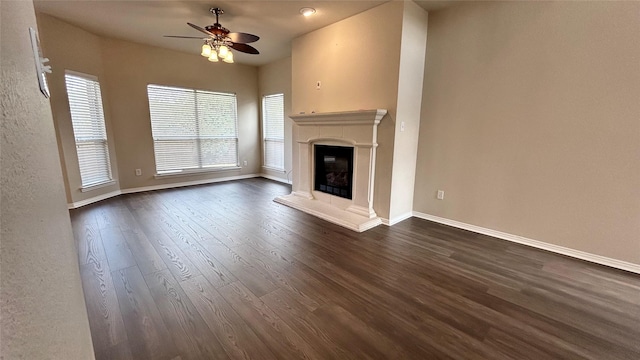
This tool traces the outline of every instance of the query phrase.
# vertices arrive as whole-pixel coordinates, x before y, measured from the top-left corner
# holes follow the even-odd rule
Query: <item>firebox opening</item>
[[[350,147],[319,145],[314,145],[315,155],[315,179],[314,190],[345,198],[352,199],[353,158],[354,148]]]

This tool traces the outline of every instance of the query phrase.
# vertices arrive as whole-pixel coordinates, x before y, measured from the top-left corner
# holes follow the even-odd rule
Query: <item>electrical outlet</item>
[[[248,166],[248,162],[249,161],[245,160],[244,159],[243,164],[245,167]]]
[[[142,173],[141,169],[135,169],[135,175],[137,176],[141,176],[142,174]]]
[[[442,190],[438,190],[437,193],[437,199],[442,200],[444,199],[445,192]]]
[[[403,132],[405,131],[405,122],[403,121],[401,122],[400,131]]]

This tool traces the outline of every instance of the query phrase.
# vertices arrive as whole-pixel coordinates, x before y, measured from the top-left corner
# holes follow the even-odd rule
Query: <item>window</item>
[[[157,174],[167,174],[193,170],[225,168],[238,166],[237,104],[235,94],[213,92],[154,85],[147,85]]]
[[[263,97],[263,129],[264,151],[264,166],[280,170],[284,170],[284,94],[276,94],[274,95],[268,95]]]
[[[100,85],[96,78],[88,75],[78,75],[66,72],[65,79],[70,109],[81,178],[82,188],[86,188],[110,182],[112,181],[107,138]]]

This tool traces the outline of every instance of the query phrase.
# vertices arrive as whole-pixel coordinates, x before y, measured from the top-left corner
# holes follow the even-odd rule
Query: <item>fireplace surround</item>
[[[377,141],[377,127],[388,111],[383,109],[290,115],[295,124],[293,134],[293,174],[292,193],[288,195],[277,197],[275,201],[308,213],[358,232],[364,231],[380,224],[381,220],[373,208],[375,168]],[[316,178],[315,163],[317,147],[341,147],[350,148],[353,152],[351,191],[351,199],[316,190]]]

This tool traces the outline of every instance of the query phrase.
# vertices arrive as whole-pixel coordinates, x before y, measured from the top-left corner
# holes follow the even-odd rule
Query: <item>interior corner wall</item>
[[[294,115],[299,113],[347,111],[362,109],[387,109],[388,113],[378,126],[378,142],[374,191],[374,209],[379,217],[388,218],[389,213],[396,109],[398,90],[398,78],[403,9],[402,2],[392,1],[294,39],[292,43],[292,108]],[[297,160],[297,149],[294,145],[293,154],[293,162]],[[316,81],[321,81],[321,89],[316,89]]]
[[[239,64],[212,63],[200,56],[198,46],[194,46],[194,54],[184,53],[115,39],[101,38],[106,88],[109,92],[109,101],[117,151],[120,183],[123,190],[173,184],[178,183],[255,174],[259,174],[261,162],[260,151],[258,77],[257,67]],[[147,84],[155,84],[211,91],[233,93],[237,94],[238,118],[238,150],[241,169],[227,170],[186,176],[155,178],[156,168],[147,91]],[[141,169],[142,175],[136,177],[134,169]],[[241,165],[247,160],[248,166]]]
[[[40,93],[28,27],[37,28],[32,1],[1,1],[0,6],[0,67],[2,81],[0,85],[1,141],[1,160],[0,191],[1,195],[0,258],[2,269],[0,287],[0,327],[1,335],[0,354],[3,359],[60,359],[81,360],[94,358],[88,319],[82,290],[75,245],[65,199],[65,193],[52,116],[49,101]]]
[[[113,124],[109,104],[109,91],[105,85],[105,75],[102,58],[102,49],[99,37],[46,14],[38,13],[37,18],[40,39],[44,55],[51,60],[48,64],[52,66],[52,73],[47,75],[48,82],[51,94],[51,105],[58,143],[58,148],[64,177],[68,203],[77,202],[119,190],[118,177],[118,166],[113,129]],[[65,70],[69,70],[95,76],[100,81],[112,174],[116,184],[98,188],[85,192],[81,191],[82,184],[68,99],[65,80]]]
[[[266,95],[282,93],[284,97],[285,130],[284,153],[284,171],[278,171],[266,168],[262,168],[262,173],[271,177],[277,178],[287,182],[291,182],[292,160],[292,130],[293,122],[289,116],[292,114],[291,85],[292,64],[291,57],[288,57],[259,67],[258,72],[258,78],[259,94],[261,98]],[[264,148],[261,141],[261,149],[264,150]],[[261,159],[265,158],[263,153]],[[262,112],[260,117],[262,120]]]
[[[416,211],[640,265],[640,101],[640,20],[640,2],[484,2],[462,5],[430,13],[429,32],[414,204]],[[445,200],[436,200],[437,189],[445,190]]]
[[[426,48],[427,44],[428,14],[425,10],[412,1],[405,1],[403,10],[401,48],[398,88],[392,175],[389,220],[390,224],[411,216],[413,208],[413,202],[421,111]]]

